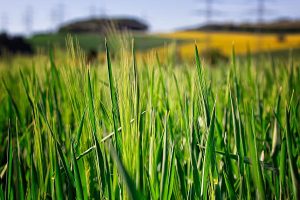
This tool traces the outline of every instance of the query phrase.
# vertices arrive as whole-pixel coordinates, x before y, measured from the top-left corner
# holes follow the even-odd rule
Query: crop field
[[[159,36],[155,34],[141,34],[135,33],[134,37],[136,49],[139,51],[144,51],[152,49],[157,47],[161,47],[165,45],[165,44],[169,44],[175,41],[180,44],[187,39],[177,40],[173,38],[167,38]],[[37,49],[47,49],[51,45],[64,49],[65,45],[65,39],[68,34],[64,33],[58,33],[54,34],[44,34],[36,35],[26,40],[31,44]],[[84,33],[80,34],[72,34],[72,36],[77,38],[81,48],[86,51],[92,50],[96,50],[100,52],[105,52],[105,44],[104,46],[105,37],[104,35],[96,34],[91,34]]]
[[[136,45],[137,52],[144,55],[154,50],[161,54],[165,51],[166,46],[172,46],[176,45],[177,56],[181,58],[193,60],[194,54],[193,48],[196,41],[200,52],[201,52],[207,48],[213,49],[218,51],[225,56],[230,57],[233,43],[237,55],[246,55],[249,49],[254,53],[265,52],[288,51],[291,49],[300,49],[300,34],[267,34],[224,32],[178,31],[180,32],[147,34],[134,34],[127,38],[134,37]],[[62,33],[58,34],[53,34],[37,35],[27,40],[37,49],[47,49],[50,43],[54,44],[56,47],[65,48],[65,39],[67,35]],[[78,40],[80,45],[84,50],[88,51],[92,49],[101,52],[105,57],[105,50],[104,43],[105,37],[97,34],[76,34],[74,35]]]
[[[255,38],[238,35],[234,36],[235,44],[234,49],[230,37],[226,40],[212,34],[213,45],[220,45],[222,51],[231,57],[229,62],[217,67],[210,68],[199,54],[198,49],[194,42],[175,47],[183,51],[182,56],[186,56],[186,62],[180,63],[173,62],[172,58],[162,61],[156,53],[149,54],[145,59],[135,59],[135,47],[118,46],[118,53],[113,52],[113,46],[109,43],[105,45],[106,55],[105,63],[88,64],[82,50],[68,38],[68,51],[50,50],[49,56],[36,55],[32,58],[17,57],[11,61],[0,61],[0,199],[152,199],[156,200],[177,199],[300,199],[300,61],[291,54],[288,59],[280,60],[271,56],[257,60],[249,54],[244,57],[239,57],[235,54],[243,53],[248,43],[254,43]],[[267,42],[262,48],[291,48],[300,46],[300,36],[290,35],[282,44],[277,42],[275,36],[264,36]],[[164,36],[179,39],[194,39],[194,34],[201,39],[202,33],[177,33]]]
[[[219,50],[223,54],[227,56],[231,56],[231,48],[234,43],[235,48],[237,55],[246,54],[249,48],[253,53],[258,52],[266,52],[282,50],[295,49],[300,48],[300,34],[266,34],[244,33],[220,32],[199,32],[188,31],[184,32],[177,32],[166,34],[161,34],[160,37],[167,38],[177,40],[189,40],[193,42],[182,43],[184,44],[178,46],[178,54],[184,58],[189,57],[191,60],[194,55],[193,52],[193,47],[196,42],[200,51],[208,47],[210,48]]]

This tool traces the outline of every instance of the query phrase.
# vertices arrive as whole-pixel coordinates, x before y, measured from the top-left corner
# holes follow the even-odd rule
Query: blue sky
[[[138,17],[146,21],[150,26],[150,30],[155,32],[170,31],[175,30],[179,28],[192,26],[197,24],[201,24],[205,22],[204,10],[206,7],[206,0],[127,0],[31,0],[0,0],[0,29],[3,30],[3,28],[13,34],[24,33],[31,27],[32,32],[37,32],[53,30],[62,22],[67,22],[74,19],[87,17],[93,15],[122,16],[133,16]],[[212,0],[213,16],[211,21],[242,22],[257,21],[257,16],[256,12],[258,0]],[[264,0],[266,8],[264,18],[266,20],[289,17],[295,19],[300,19],[300,0]],[[64,13],[61,17],[57,13]]]

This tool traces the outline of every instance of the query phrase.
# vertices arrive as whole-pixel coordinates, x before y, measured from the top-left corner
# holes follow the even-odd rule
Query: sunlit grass
[[[150,55],[144,60],[135,57],[135,48],[130,52],[121,45],[119,55],[113,60],[108,44],[106,51],[106,63],[92,67],[84,61],[84,54],[69,40],[69,49],[67,55],[54,50],[47,59],[13,61],[11,67],[7,68],[7,62],[2,63],[0,94],[0,199],[175,199],[254,199],[299,199],[299,150],[300,128],[299,124],[300,78],[299,63],[294,63],[291,59],[283,64],[266,58],[254,64],[251,56],[242,59],[236,58],[233,48],[228,47],[232,54],[231,62],[221,68],[210,69],[204,65],[197,48],[192,47],[194,64],[183,63],[179,65],[170,58],[160,61],[160,56]]]

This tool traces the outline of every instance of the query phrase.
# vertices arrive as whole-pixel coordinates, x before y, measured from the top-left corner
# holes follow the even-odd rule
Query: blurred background
[[[201,50],[226,56],[230,54],[232,45],[234,42],[238,54],[245,54],[250,48],[253,52],[278,51],[300,48],[300,15],[299,10],[300,0],[256,0],[252,1],[242,0],[179,0],[175,2],[170,0],[159,1],[133,0],[124,1],[118,0],[75,0],[71,1],[63,0],[42,1],[34,0],[19,1],[15,0],[6,1],[0,0],[0,29],[1,35],[0,52],[24,53],[26,49],[28,54],[47,47],[51,44],[64,48],[66,35],[73,34],[79,41],[83,49],[94,54],[103,51],[103,41],[107,33],[107,26],[113,24],[116,31],[129,31],[136,41],[137,48],[142,51],[156,48],[157,52],[167,44],[175,43],[178,49],[178,56],[188,58],[193,50],[190,46],[197,42]],[[12,48],[9,43],[20,46],[18,50]]]

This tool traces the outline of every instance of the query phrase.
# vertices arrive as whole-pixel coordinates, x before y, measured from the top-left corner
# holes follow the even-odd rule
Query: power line
[[[204,3],[204,8],[201,13],[201,9],[200,12],[197,14],[203,15],[204,13],[205,17],[205,25],[208,26],[211,24],[212,24],[212,20],[214,16],[216,11],[214,7],[215,0],[205,0]],[[211,42],[210,33],[208,32],[207,31],[205,35],[206,50],[209,50],[211,47]],[[218,14],[222,14],[222,11],[218,11]]]
[[[24,24],[24,31],[26,34],[30,34],[32,33],[33,21],[34,10],[32,6],[27,6],[24,12],[24,15],[22,19]]]
[[[62,3],[55,5],[50,11],[50,19],[52,23],[52,26],[54,30],[60,25],[64,22],[65,18],[65,5]]]
[[[92,18],[101,17],[105,17],[107,13],[107,9],[106,9],[104,0],[102,0],[102,4],[100,6],[99,2],[98,5],[92,4],[91,6],[90,4],[89,11],[89,16]]]
[[[211,23],[212,12],[213,6],[213,0],[206,0],[206,24],[209,25],[207,24]]]
[[[63,23],[65,18],[65,5],[62,3],[61,3],[57,5],[57,22],[59,25]]]
[[[99,16],[102,17],[106,17],[107,13],[107,11],[104,5],[100,7],[99,10]]]
[[[94,4],[90,6],[89,9],[89,14],[91,18],[95,18],[97,14],[97,9],[95,5]]]
[[[2,13],[1,16],[1,25],[0,32],[7,32],[8,30],[9,21],[9,17],[8,17],[7,13]]]

